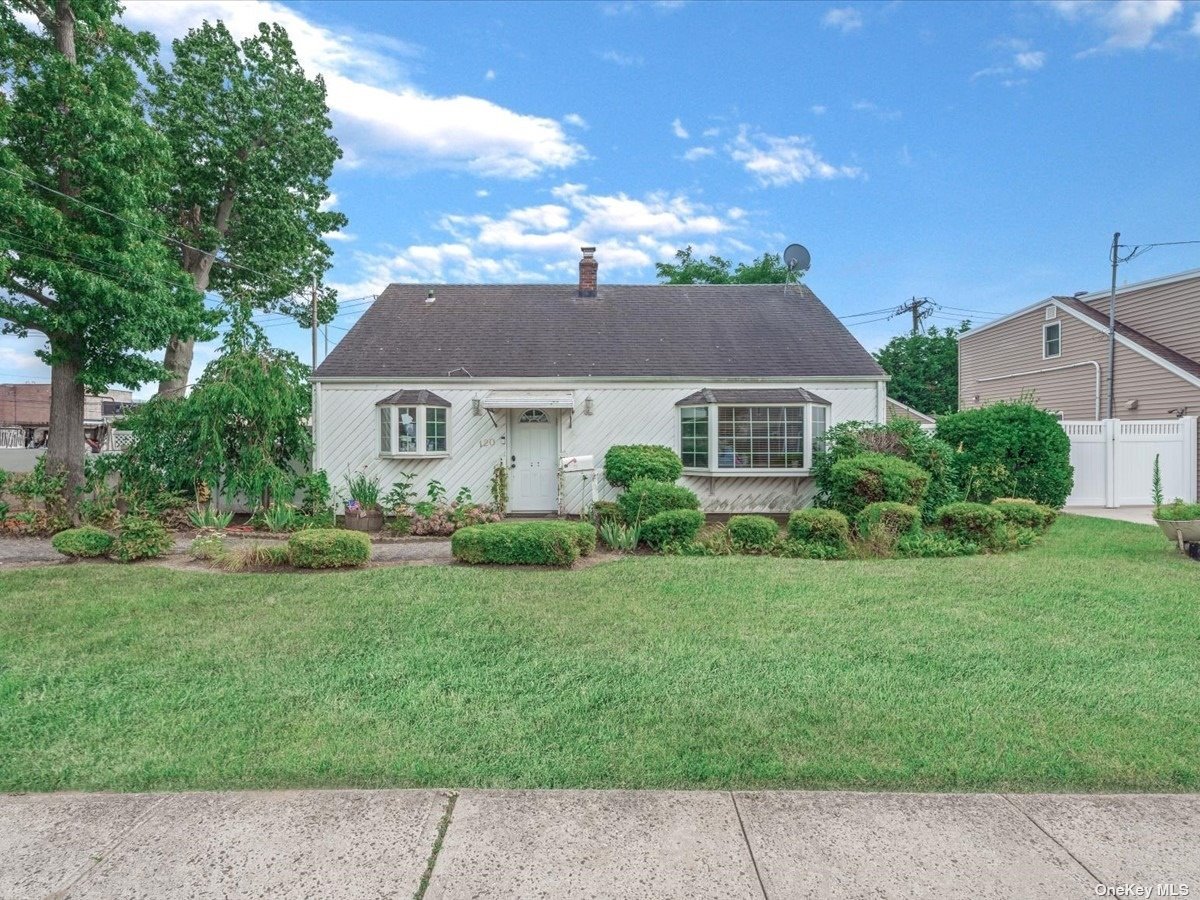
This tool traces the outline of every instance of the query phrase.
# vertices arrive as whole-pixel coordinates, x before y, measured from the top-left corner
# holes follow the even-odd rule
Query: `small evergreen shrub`
[[[699,499],[695,493],[683,486],[645,479],[641,479],[633,482],[617,501],[626,524],[643,522],[664,511],[680,509],[699,510]]]
[[[608,523],[616,523],[618,524],[622,522],[622,515],[620,507],[616,502],[610,501],[598,501],[593,504],[592,511],[592,516],[594,523],[598,528]]]
[[[705,521],[704,514],[694,509],[670,509],[655,514],[641,523],[641,540],[654,550],[661,550],[670,545],[682,545],[694,542]]]
[[[958,467],[965,499],[987,503],[1001,496],[1028,497],[1055,510],[1062,507],[1073,486],[1073,469],[1069,460],[1070,440],[1055,417],[1025,401],[996,403],[943,416],[938,419],[936,436],[958,449]]]
[[[670,447],[655,445],[615,445],[607,451],[604,461],[604,477],[610,484],[620,487],[628,487],[638,480],[644,479],[672,484],[682,475],[682,460]]]
[[[789,540],[806,544],[820,544],[842,554],[849,548],[850,538],[849,522],[844,514],[834,509],[807,508],[794,511],[789,518],[787,529]]]
[[[224,536],[219,533],[208,533],[200,535],[191,542],[189,552],[194,559],[209,560],[216,560],[225,555],[226,550]]]
[[[451,537],[452,553],[456,559],[471,564],[531,565],[569,566],[580,557],[591,553],[595,546],[596,530],[589,523],[551,522],[506,522],[470,526],[458,530]]]
[[[1016,527],[1042,533],[1047,532],[1056,520],[1057,512],[1032,500],[1017,498],[998,498],[989,505],[1000,511],[1006,522]]]
[[[316,569],[350,567],[364,565],[371,557],[371,540],[362,532],[331,528],[315,528],[293,533],[287,542],[292,564],[298,568]]]
[[[882,501],[867,505],[857,516],[855,522],[856,533],[864,538],[878,530],[882,530],[895,539],[919,531],[921,522],[921,511],[913,506],[891,501]]]
[[[70,529],[55,534],[51,541],[53,548],[64,555],[74,558],[93,558],[105,556],[111,549],[114,543],[113,537],[103,530],[93,526],[84,526]]]
[[[989,505],[964,501],[944,506],[938,510],[937,520],[948,538],[974,544],[982,550],[996,550],[1004,548],[1008,537],[1004,516],[1001,511]]]
[[[728,533],[733,547],[742,552],[765,552],[771,549],[779,537],[779,526],[773,519],[760,515],[737,515],[730,518],[727,524]]]
[[[869,452],[838,461],[831,467],[829,479],[829,500],[831,506],[851,517],[856,516],[867,504],[883,501],[891,501],[919,507],[928,485],[930,475],[919,467],[900,458],[879,453]]]
[[[130,562],[138,559],[163,557],[173,548],[173,536],[160,522],[145,518],[130,517],[123,520],[119,533],[110,551],[110,557],[122,562]]]

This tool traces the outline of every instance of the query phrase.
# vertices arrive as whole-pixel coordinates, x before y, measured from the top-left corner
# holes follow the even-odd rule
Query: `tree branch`
[[[56,307],[55,301],[36,289],[32,287],[24,285],[17,281],[10,275],[5,277],[5,283],[10,289],[31,299],[47,309],[52,310]]]
[[[43,0],[15,0],[15,4],[19,7],[32,14],[48,29],[52,28],[55,22],[55,14]]]

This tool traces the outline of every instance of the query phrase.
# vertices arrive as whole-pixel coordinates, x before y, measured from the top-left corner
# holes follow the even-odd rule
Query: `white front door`
[[[557,510],[557,433],[556,412],[538,409],[512,411],[513,420],[510,447],[510,510],[516,512],[545,512]]]

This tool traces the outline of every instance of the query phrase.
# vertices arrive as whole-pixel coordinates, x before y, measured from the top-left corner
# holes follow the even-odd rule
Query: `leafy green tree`
[[[229,499],[239,494],[267,505],[273,495],[290,497],[297,479],[293,464],[307,462],[312,447],[306,423],[311,411],[310,369],[293,353],[271,347],[260,329],[249,321],[247,309],[235,312],[220,353],[207,367],[185,398],[157,396],[126,419],[127,426],[133,433],[133,441],[119,462],[124,488],[134,495],[151,496],[160,491],[190,495],[201,482]]]
[[[702,260],[695,255],[691,245],[675,253],[675,263],[655,263],[656,272],[660,282],[668,284],[753,284],[784,283],[789,273],[779,254],[766,253],[749,263],[740,263],[735,267],[731,261],[715,255]]]
[[[0,313],[4,332],[26,337],[33,331],[45,336],[47,347],[36,352],[50,366],[52,386],[48,469],[65,477],[64,496],[72,510],[84,478],[84,389],[102,393],[113,383],[134,387],[160,376],[162,368],[146,354],[161,350],[172,336],[208,337],[211,325],[200,296],[175,264],[163,239],[168,227],[158,211],[166,206],[168,147],[145,120],[137,69],[144,69],[157,44],[149,34],[134,34],[113,21],[120,10],[115,0],[13,0],[0,6]],[[16,18],[18,9],[37,18],[32,30]]]
[[[200,292],[215,292],[229,303],[289,314],[309,325],[311,310],[310,291],[329,269],[332,252],[322,235],[346,226],[343,214],[319,208],[330,195],[327,183],[341,151],[332,135],[323,79],[306,77],[284,28],[262,23],[257,33],[238,44],[223,23],[205,23],[174,42],[172,67],[156,66],[152,74],[151,117],[170,145],[172,160],[170,215],[180,247],[178,262]],[[159,394],[176,395],[185,389],[195,346],[187,334],[179,334],[169,343],[163,364],[170,373],[159,385]],[[329,287],[319,287],[318,320],[327,321],[336,312],[336,297]]]
[[[891,377],[888,389],[889,396],[930,416],[952,412],[957,409],[958,385],[958,335],[969,329],[969,324],[964,322],[957,328],[950,327],[940,330],[935,326],[922,333],[895,337],[874,355],[880,365]]]

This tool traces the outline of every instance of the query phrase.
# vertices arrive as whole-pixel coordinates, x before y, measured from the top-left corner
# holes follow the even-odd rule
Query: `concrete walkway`
[[[1094,507],[1068,507],[1063,510],[1064,513],[1093,517],[1097,517],[1157,527],[1152,517],[1154,506],[1124,506],[1116,508]]]
[[[888,897],[1067,898],[1200,895],[1200,795],[940,795],[789,792],[489,791],[371,791],[346,790],[152,795],[68,794],[0,796],[0,898],[332,898],[726,898]]]

